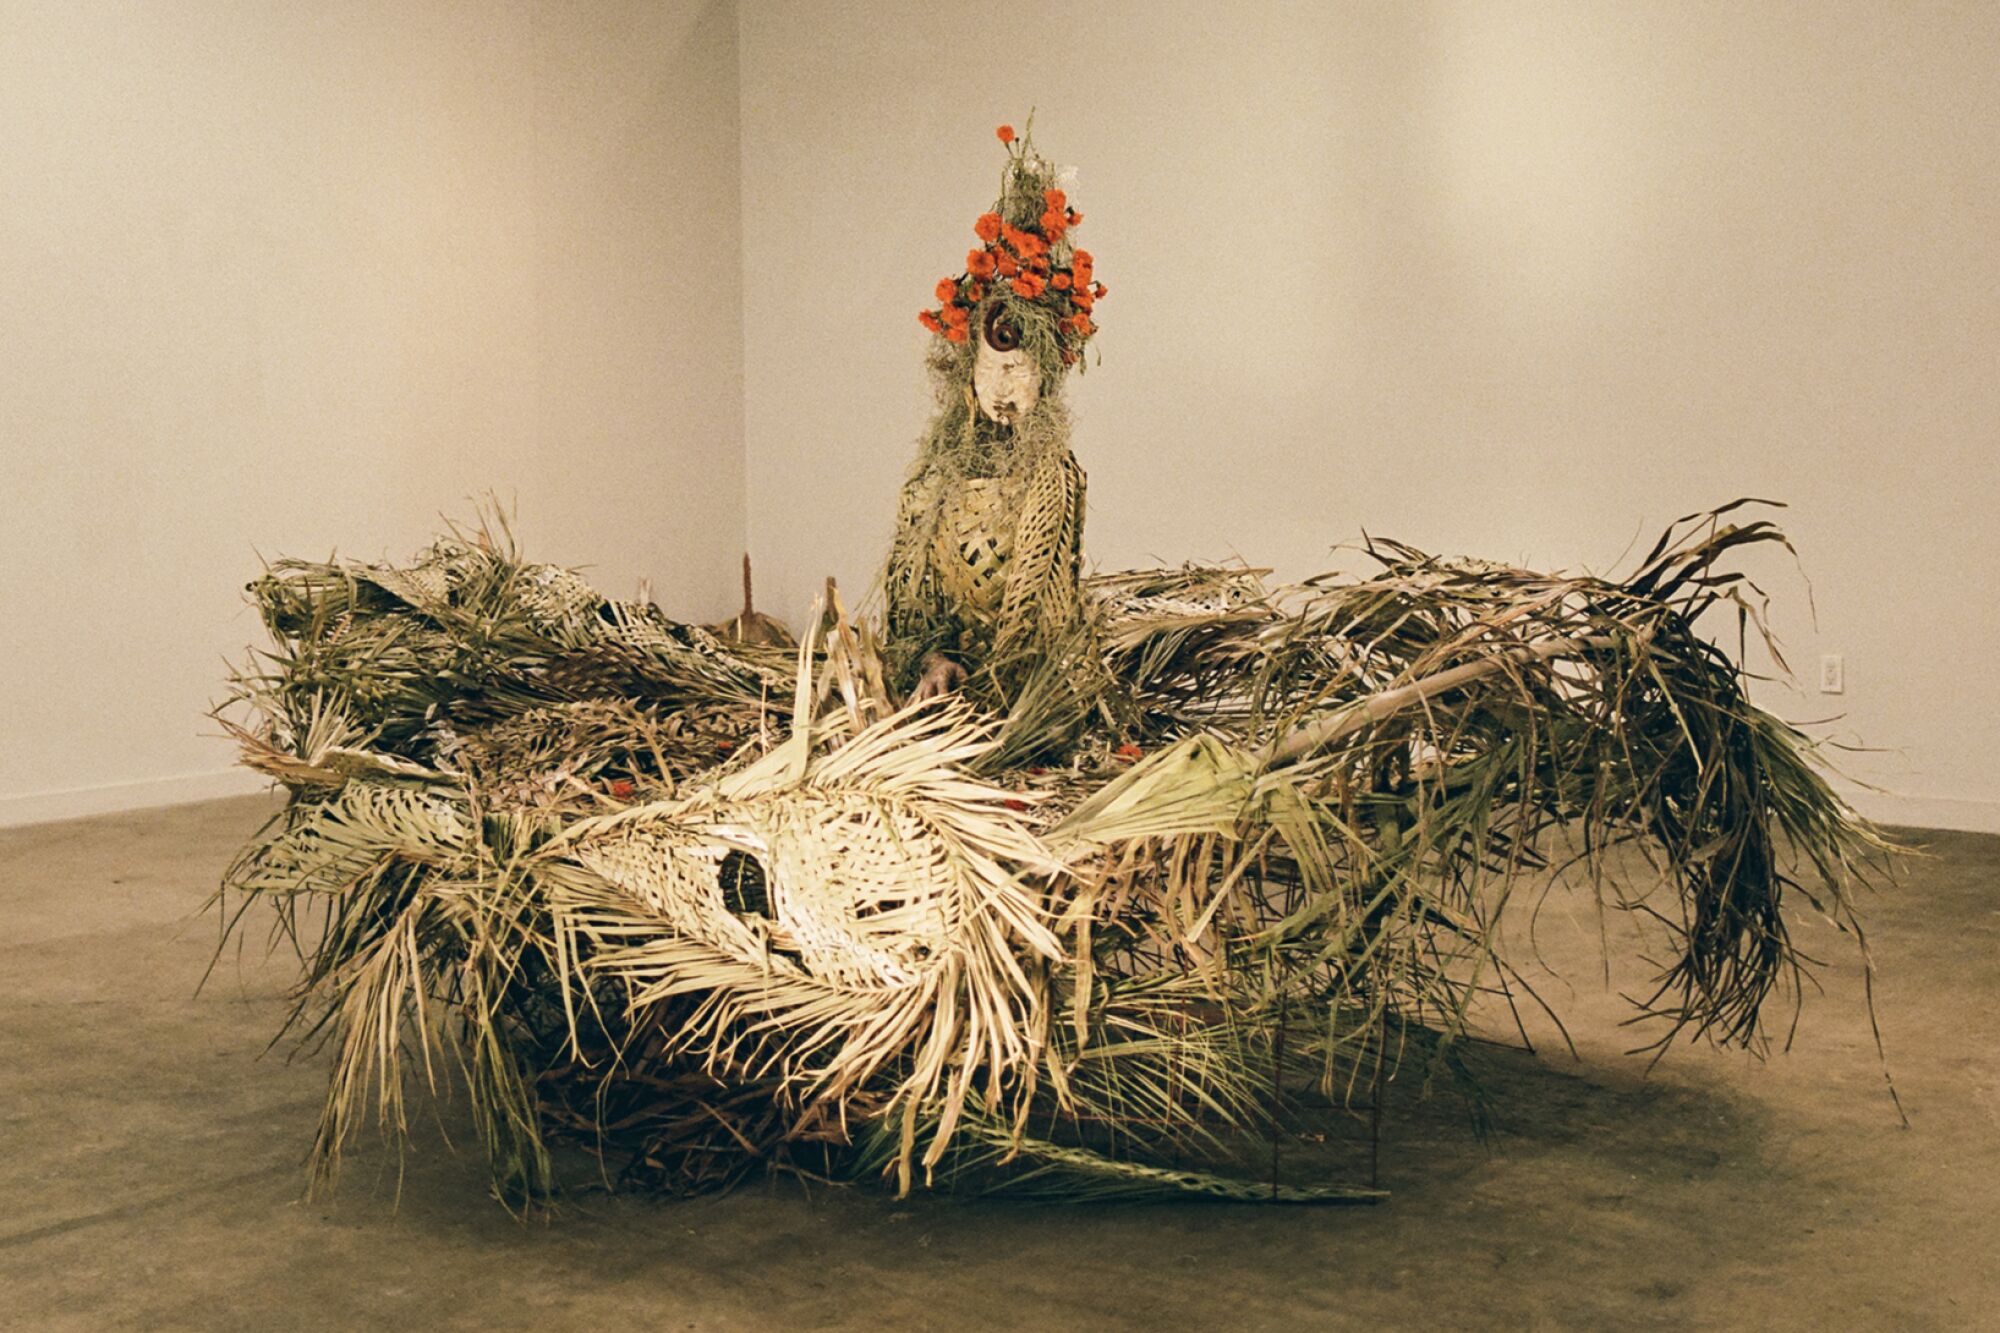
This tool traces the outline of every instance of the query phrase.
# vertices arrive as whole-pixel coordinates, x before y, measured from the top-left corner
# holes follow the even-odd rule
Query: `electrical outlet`
[[[1845,692],[1844,656],[1840,654],[1826,654],[1820,658],[1819,685],[1819,692],[1823,694],[1841,694]]]

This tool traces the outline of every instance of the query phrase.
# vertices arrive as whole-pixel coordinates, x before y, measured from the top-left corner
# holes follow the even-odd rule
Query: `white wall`
[[[646,574],[671,614],[713,620],[733,609],[743,523],[736,28],[733,5],[695,0],[440,4],[0,1],[0,678],[0,823],[66,815],[241,788],[203,713],[219,688],[223,661],[260,635],[239,594],[263,554],[405,556],[485,490],[515,498],[529,554],[589,566],[602,587],[625,594]]]
[[[1761,561],[1795,665],[1846,654],[1846,697],[1772,696],[1795,719],[1847,714],[1826,731],[1892,749],[1848,764],[1899,795],[1869,806],[1889,819],[2000,829],[2000,623],[1988,584],[1999,561],[2000,237],[2000,8],[1989,4],[1772,3],[1182,4],[838,5],[766,1],[741,12],[746,422],[751,538],[772,609],[795,617],[827,572],[851,586],[871,578],[886,542],[894,492],[927,412],[916,314],[939,275],[956,269],[1002,165],[991,128],[1037,107],[1038,143],[1081,170],[1082,235],[1112,293],[1100,308],[1102,364],[1076,385],[1079,455],[1091,476],[1088,548],[1103,567],[1239,552],[1294,577],[1328,565],[1327,547],[1368,530],[1444,550],[1601,570],[1677,515],[1749,493],[1783,498],[1819,610],[1815,632],[1794,570]]]
[[[1851,693],[1775,699],[1793,717],[1848,714],[1830,730],[1892,749],[1850,765],[1901,794],[1883,812],[1924,822],[2000,828],[1999,620],[1983,585],[1998,563],[2000,336],[2000,87],[1988,75],[2000,10],[1986,4],[1169,4],[857,5],[693,0],[420,4],[0,0],[0,730],[0,823],[226,790],[227,747],[202,733],[224,657],[258,636],[237,592],[263,554],[404,554],[487,487],[517,497],[530,553],[588,566],[614,592],[647,574],[673,614],[710,620],[730,609],[746,508],[766,606],[796,619],[827,572],[858,592],[885,546],[894,493],[927,412],[916,311],[964,250],[1001,165],[991,127],[1037,106],[1042,146],[1082,169],[1083,234],[1107,283],[1101,364],[1076,385],[1095,559],[1106,566],[1236,552],[1299,576],[1365,527],[1441,549],[1602,568],[1676,514],[1748,492],[1785,497],[1820,613],[1816,631],[1789,569],[1764,567],[1795,661],[1846,653]]]

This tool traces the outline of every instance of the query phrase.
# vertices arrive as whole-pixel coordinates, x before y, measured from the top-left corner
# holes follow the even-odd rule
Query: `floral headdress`
[[[995,133],[1009,153],[997,204],[977,219],[973,230],[983,245],[968,252],[963,273],[939,280],[934,293],[939,305],[918,314],[922,325],[949,342],[963,344],[970,338],[976,312],[987,307],[979,325],[985,329],[1004,314],[1010,337],[1049,361],[1073,366],[1095,330],[1093,306],[1108,290],[1094,279],[1092,254],[1075,246],[1071,233],[1083,219],[1057,183],[1057,169],[1034,152],[1028,136],[1018,136],[1010,125],[1001,125]]]

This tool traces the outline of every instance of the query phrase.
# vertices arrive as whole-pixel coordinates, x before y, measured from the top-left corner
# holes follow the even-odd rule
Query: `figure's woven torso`
[[[1082,618],[1084,593],[1079,585],[1085,476],[1066,446],[1045,448],[1014,471],[991,477],[922,470],[904,487],[896,542],[887,578],[891,639],[928,652],[944,651],[969,668],[991,657],[1004,658],[1015,667],[1028,665],[1036,653],[1065,636]]]
[[[1013,554],[1014,536],[1006,502],[1006,483],[997,477],[962,480],[943,497],[929,555],[944,595],[958,606],[965,618],[989,625],[998,618],[1005,598],[1006,573]]]

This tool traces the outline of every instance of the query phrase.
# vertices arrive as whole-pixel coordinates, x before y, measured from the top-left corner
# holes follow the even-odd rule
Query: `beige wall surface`
[[[226,791],[231,755],[202,717],[230,656],[260,636],[239,592],[265,555],[404,557],[487,490],[514,501],[529,555],[577,565],[620,595],[648,575],[670,614],[717,619],[733,607],[743,522],[736,23],[732,4],[628,0],[489,4],[0,2],[0,528],[0,822]]]
[[[1820,653],[1845,654],[1849,693],[1767,691],[1769,703],[1823,735],[1886,748],[1844,762],[1899,795],[1870,805],[1886,817],[2000,830],[2000,619],[1993,610],[2000,370],[2000,5],[1960,3],[1169,4],[950,6],[901,0],[865,6],[765,2],[741,10],[746,427],[750,535],[773,610],[796,618],[824,574],[857,586],[872,577],[889,535],[894,493],[928,411],[916,314],[939,275],[956,270],[1002,166],[992,127],[1036,111],[1038,144],[1080,170],[1081,233],[1112,293],[1100,308],[1102,362],[1076,385],[1077,451],[1091,478],[1088,550],[1102,568],[1239,553],[1291,577],[1357,561],[1328,552],[1368,531],[1439,549],[1552,566],[1614,569],[1675,516],[1749,494],[1783,498],[1818,612],[1789,561],[1758,562],[1789,654],[1812,686]]]
[[[682,2],[234,5],[0,1],[0,782],[0,822],[226,790],[228,753],[200,718],[229,655],[258,637],[238,593],[262,554],[402,556],[488,488],[515,499],[530,554],[581,565],[613,592],[647,575],[671,614],[709,620],[729,610],[747,511],[766,607],[796,620],[826,573],[858,592],[881,559],[898,484],[928,410],[915,312],[963,252],[1001,166],[991,127],[1035,108],[1042,147],[1082,170],[1076,197],[1105,282],[1101,363],[1075,385],[1079,454],[1092,477],[1089,549],[1102,567],[1240,553],[1289,577],[1358,561],[1331,549],[1367,530],[1443,550],[1605,570],[1675,515],[1748,493],[1784,498],[1818,610],[1788,563],[1759,564],[1795,664],[1846,654],[1848,694],[1768,693],[1781,712],[1886,750],[1846,761],[1900,796],[1884,813],[1948,825],[2000,827],[1993,522],[2000,392],[2000,85],[1989,77],[2000,8],[1982,4],[1770,3],[940,5]]]

